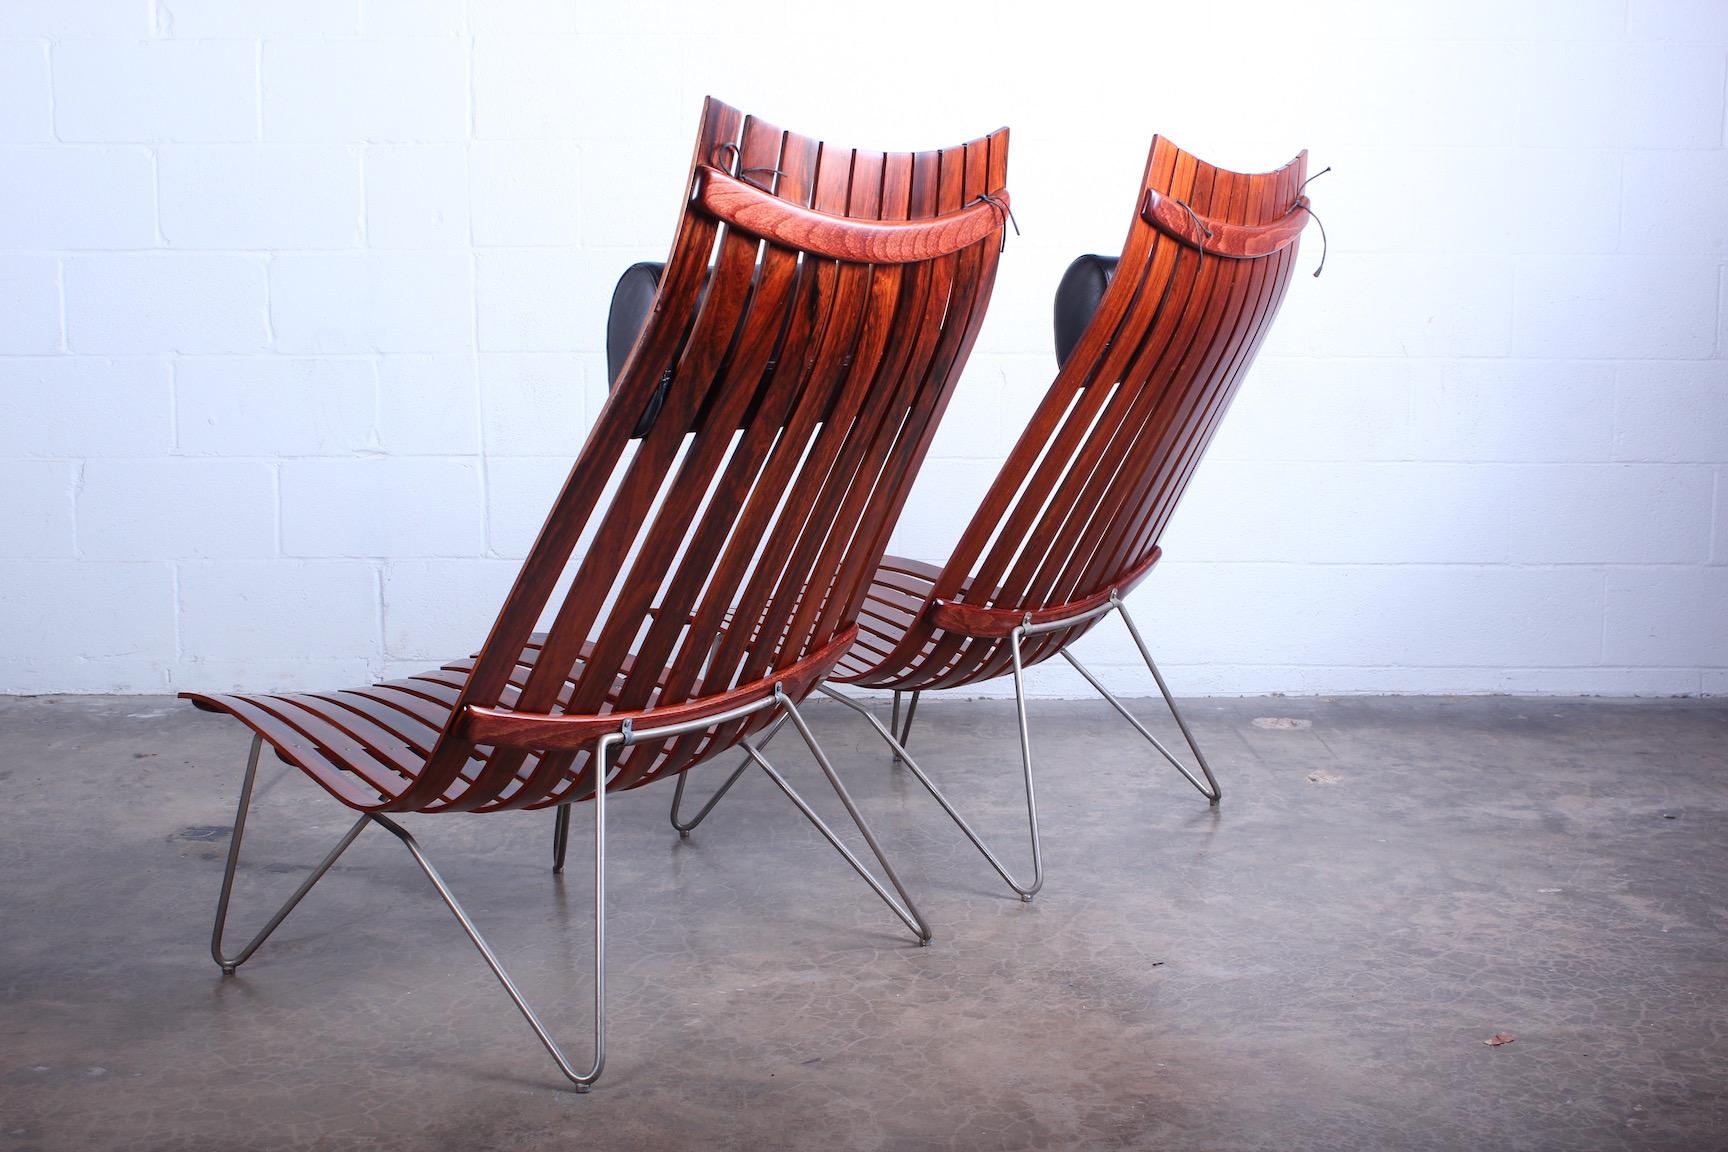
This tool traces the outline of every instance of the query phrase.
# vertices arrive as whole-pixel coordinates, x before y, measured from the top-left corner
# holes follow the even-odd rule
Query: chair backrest
[[[860,603],[980,325],[993,284],[1005,215],[1006,130],[941,152],[883,153],[840,148],[787,132],[710,99],[704,107],[685,205],[652,311],[475,663],[451,721],[402,807],[533,807],[592,793],[591,739],[633,717],[637,728],[707,716],[770,694],[777,679],[795,699],[815,685],[850,642]],[[768,722],[761,713],[672,739],[636,743],[621,753],[610,787],[629,787],[690,766]],[[479,717],[474,710],[508,710],[517,723]]]
[[[1217,168],[1155,136],[1127,242],[1099,306],[963,535],[931,593],[931,599],[1016,613],[1047,611],[1133,586],[1155,563],[1161,533],[1278,310],[1294,268],[1298,236],[1308,217],[1302,193],[1307,153],[1274,172],[1248,175]],[[948,666],[945,687],[1002,674],[1009,660],[1003,644],[948,635],[918,661],[925,668]],[[1090,625],[1035,636],[1027,651],[1028,661],[1052,654]]]

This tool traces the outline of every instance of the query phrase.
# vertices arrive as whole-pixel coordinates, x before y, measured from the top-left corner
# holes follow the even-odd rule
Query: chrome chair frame
[[[602,782],[593,795],[595,825],[594,902],[594,1060],[588,1072],[580,1072],[567,1057],[414,837],[392,818],[376,812],[364,812],[250,942],[233,955],[224,954],[223,943],[248,810],[251,804],[263,739],[255,735],[244,776],[211,936],[211,955],[225,976],[233,976],[326,874],[369,823],[383,827],[404,844],[560,1070],[577,1092],[586,1092],[601,1075],[605,1058],[605,823],[606,787],[613,775],[616,750],[637,742],[667,739],[742,718],[769,707],[782,710],[770,733],[790,719],[805,741],[900,898],[898,902],[763,755],[760,749],[745,742],[746,764],[755,762],[925,946],[931,939],[930,929],[793,701],[776,684],[773,696],[733,710],[682,724],[633,731],[627,720],[619,731],[597,738],[596,749]],[[561,872],[568,840],[570,805],[559,805],[554,872]],[[677,794],[682,795],[685,774],[679,773]]]
[[[1065,646],[1059,653],[1119,714],[1212,805],[1218,805],[1223,792],[1121,597],[1114,590],[1105,604],[1085,612],[1037,624],[1028,619],[1009,634],[1011,659],[1033,874],[1029,885],[1016,879],[912,757],[905,747],[919,693],[912,693],[905,727],[897,738],[861,702],[844,696],[825,683],[819,690],[865,716],[889,746],[893,762],[905,764],[1005,882],[1024,901],[1030,902],[1044,884],[1040,826],[1037,812],[1025,677],[1021,646],[1027,637],[1072,627],[1113,612],[1119,613],[1198,766],[1200,777],[1159,739]],[[900,693],[896,692],[892,716],[898,720]]]
[[[861,702],[824,683],[818,690],[866,718],[890,749],[893,763],[905,765],[1004,881],[1024,901],[1030,902],[1043,886],[1044,876],[1040,828],[1037,811],[1025,678],[1020,646],[1027,637],[1072,627],[1114,612],[1119,613],[1198,766],[1199,776],[1137,718],[1066,646],[1060,653],[1119,714],[1212,805],[1218,805],[1223,792],[1140,633],[1120,596],[1114,590],[1105,604],[1086,611],[1035,625],[1029,619],[1009,634],[1033,876],[1030,884],[1019,882],[906,749],[920,693],[912,692],[902,727],[899,691],[895,692],[888,726]],[[734,784],[751,762],[746,758],[693,818],[683,823],[678,816],[684,781],[681,776],[672,803],[671,822],[686,838]],[[744,746],[749,756],[757,756],[779,728],[778,721],[753,748],[747,741]],[[824,758],[824,770],[833,773]]]

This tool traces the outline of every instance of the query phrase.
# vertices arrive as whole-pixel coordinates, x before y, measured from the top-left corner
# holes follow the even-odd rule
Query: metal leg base
[[[929,927],[886,857],[882,847],[791,699],[777,691],[773,703],[780,713],[755,744],[743,743],[745,758],[695,814],[686,821],[680,814],[689,773],[678,774],[668,817],[682,839],[687,839],[754,762],[831,844],[924,946],[933,938]],[[789,721],[793,724],[866,841],[894,892],[883,885],[820,817],[765,756],[766,747]],[[555,862],[562,860],[557,831],[555,827]],[[560,819],[566,819],[561,807]]]
[[[747,756],[758,765],[894,913],[918,938],[920,945],[927,945],[933,937],[930,929],[888,860],[881,846],[796,706],[784,694],[776,693],[785,716],[795,727],[862,835],[885,875],[899,897],[897,901],[763,755],[758,747],[744,745]]]
[[[293,910],[365,828],[368,822],[367,815],[360,816],[333,848],[245,947],[230,957],[223,952],[223,938],[239,856],[263,742],[261,737],[255,736],[248,759],[227,856],[223,880],[219,895],[211,940],[211,956],[225,975],[233,975],[239,966],[246,962]]]
[[[669,815],[670,822],[682,839],[688,839],[692,831],[700,824],[743,774],[753,761],[747,754],[737,767],[694,817],[685,822],[680,819],[680,810],[688,776],[687,772],[680,773],[677,778]],[[765,749],[789,718],[783,714],[774,721],[756,745],[757,750]]]
[[[1214,806],[1221,800],[1221,789],[1206,759],[1178,707],[1163,677],[1125,606],[1119,599],[1112,597],[1111,603],[1120,615],[1155,682],[1199,769],[1199,776],[1141,723],[1116,696],[1112,693],[1065,648],[1061,654],[1115,709],[1136,731],[1198,791]]]
[[[557,805],[555,816],[552,871],[555,876],[563,873],[568,842],[571,816],[569,804]]]
[[[905,749],[905,737],[910,732],[911,709],[903,731],[899,724],[899,692],[894,693],[893,732],[862,705],[824,684],[820,691],[864,716],[889,745],[895,762],[904,763],[1012,890],[1028,903],[1041,888],[1044,880],[1021,646],[1027,636],[1071,626],[1078,621],[1070,619],[1033,626],[1029,621],[1009,635],[1033,871],[1030,884],[1018,881]],[[1180,774],[1215,806],[1221,798],[1220,787],[1124,604],[1113,594],[1107,606],[1091,610],[1090,617],[1113,610],[1119,613],[1195,759],[1198,775],[1170,751],[1101,682],[1065,648],[1060,653]]]
[[[1043,883],[1041,847],[1031,775],[1029,745],[1023,744],[1033,869],[1033,880],[1027,885],[1017,880],[904,747],[903,743],[863,704],[842,694],[825,683],[819,691],[863,716],[889,746],[895,758],[908,768],[1010,888],[1025,902],[1030,902]],[[1022,733],[1025,734],[1023,696],[1021,694]]]
[[[896,743],[903,747],[909,740],[913,721],[922,690],[914,690],[911,694],[903,725],[901,721],[901,701],[902,691],[894,689],[890,727],[894,734]],[[891,757],[891,762],[895,764],[903,764],[903,757],[896,751]]]
[[[670,811],[670,822],[684,839],[702,822],[752,763],[759,767],[805,816],[918,939],[921,945],[927,945],[932,937],[930,929],[889,862],[881,846],[794,703],[778,690],[774,699],[780,714],[759,741],[742,745],[746,757],[692,819],[682,820],[680,814],[688,772],[678,775]],[[789,720],[800,735],[865,840],[895,892],[891,893],[839,838],[765,756],[763,751]]]
[[[595,909],[595,1013],[594,1060],[588,1072],[580,1072],[571,1063],[514,983],[498,958],[411,834],[389,817],[372,813],[368,818],[393,834],[405,846],[467,935],[564,1076],[578,1093],[586,1093],[598,1079],[603,1069],[605,1054],[604,977],[604,802],[605,790],[603,786],[595,791],[596,838]]]
[[[595,1058],[588,1072],[579,1072],[568,1060],[412,835],[389,817],[378,813],[363,813],[334,848],[246,947],[232,956],[223,955],[222,939],[262,742],[255,737],[244,779],[213,930],[211,952],[225,976],[234,974],[296,906],[368,824],[376,824],[395,835],[414,858],[561,1071],[577,1092],[586,1092],[598,1078],[604,1065],[604,928],[605,788],[597,788],[594,799],[595,819]],[[602,738],[597,754],[602,765],[610,764],[610,749],[620,740],[616,735]],[[560,808],[565,839],[568,827],[568,805]],[[558,844],[559,866],[565,840]]]
[[[632,740],[628,724],[622,732],[602,736],[596,746],[597,783],[592,800],[595,816],[594,1060],[587,1072],[579,1071],[565,1055],[413,836],[391,817],[375,812],[362,813],[334,848],[245,948],[230,957],[223,952],[224,931],[263,740],[255,737],[244,778],[212,934],[211,954],[225,975],[232,975],[258,948],[329,869],[368,824],[377,824],[397,838],[413,857],[560,1070],[578,1092],[586,1092],[601,1075],[605,1058],[605,934],[605,805],[615,748]],[[894,892],[877,880],[755,746],[744,744],[748,764],[753,760],[842,855],[904,924],[926,945],[932,934],[877,840],[793,702],[777,689],[771,705],[782,712],[769,736],[788,719],[795,726],[871,850]],[[561,871],[568,842],[569,805],[560,805],[554,836],[554,871]],[[678,728],[640,734],[643,739],[677,734]],[[719,798],[717,794],[689,825],[699,822]],[[708,721],[697,721],[684,728],[701,728]]]

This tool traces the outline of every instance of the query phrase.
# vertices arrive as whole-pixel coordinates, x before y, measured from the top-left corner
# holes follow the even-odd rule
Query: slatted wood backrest
[[[1216,168],[1158,137],[1152,143],[1141,195],[1118,268],[1091,322],[1014,449],[936,583],[931,599],[1021,613],[1046,609],[1134,584],[1156,560],[1159,537],[1273,319],[1289,282],[1307,213],[1299,195],[1305,177],[1306,152],[1278,171],[1250,176]],[[909,668],[921,647],[931,645],[916,662],[923,670],[946,669],[941,687],[997,676],[1008,667],[1007,644],[949,634],[932,639],[910,636],[896,655]],[[1053,654],[1088,626],[1035,636],[1026,649],[1028,662]],[[865,683],[892,684],[895,669],[887,665]]]
[[[844,649],[872,573],[978,330],[993,283],[1005,210],[1006,131],[943,151],[886,154],[838,148],[779,129],[712,100],[705,105],[686,204],[650,319],[589,435],[472,670],[458,707],[421,777],[395,807],[468,809],[536,806],[591,793],[590,745],[476,746],[470,709],[500,707],[531,716],[591,717],[738,698],[822,651]],[[611,787],[629,787],[683,768],[733,743],[771,718],[762,713],[678,739],[638,744],[624,751]],[[663,380],[665,401],[643,436],[632,438]],[[553,616],[538,652],[522,657],[540,619]]]

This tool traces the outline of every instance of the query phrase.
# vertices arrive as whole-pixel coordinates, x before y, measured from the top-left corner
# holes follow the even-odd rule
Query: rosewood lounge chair
[[[212,935],[212,955],[227,975],[243,964],[368,825],[382,826],[405,844],[568,1081],[585,1091],[604,1067],[605,796],[678,775],[740,744],[923,943],[931,934],[797,708],[853,643],[869,580],[973,342],[992,288],[1005,216],[1006,130],[946,151],[886,154],[838,148],[781,130],[710,99],[703,112],[685,205],[653,310],[479,653],[420,675],[345,691],[261,695],[185,693],[198,707],[230,713],[254,732]],[[583,1072],[565,1056],[397,816],[557,807],[561,866],[570,804],[592,799],[595,827],[594,1060]],[[328,855],[244,949],[225,953],[222,936],[262,744],[360,815]],[[879,883],[746,738],[776,719],[791,719],[900,898]]]
[[[1306,152],[1277,171],[1252,176],[1217,168],[1155,136],[1121,257],[1080,257],[1066,274],[1056,302],[1059,373],[945,565],[889,556],[869,587],[858,643],[839,661],[822,691],[864,715],[1013,890],[1029,901],[1044,879],[1024,681],[1024,669],[1059,654],[1065,659],[1212,804],[1222,793],[1122,599],[1160,559],[1159,537],[1276,314],[1291,277],[1299,236],[1310,214],[1303,192]],[[921,692],[975,684],[1005,675],[1014,681],[1032,861],[1030,882],[1016,879],[904,748]],[[1194,756],[1195,768],[1183,763],[1069,650],[1071,645],[1111,612],[1119,614]],[[834,690],[834,682],[893,691],[892,731],[856,701]],[[687,835],[729,783],[693,819],[681,822],[675,803],[672,823]],[[911,693],[902,722],[901,696]]]

